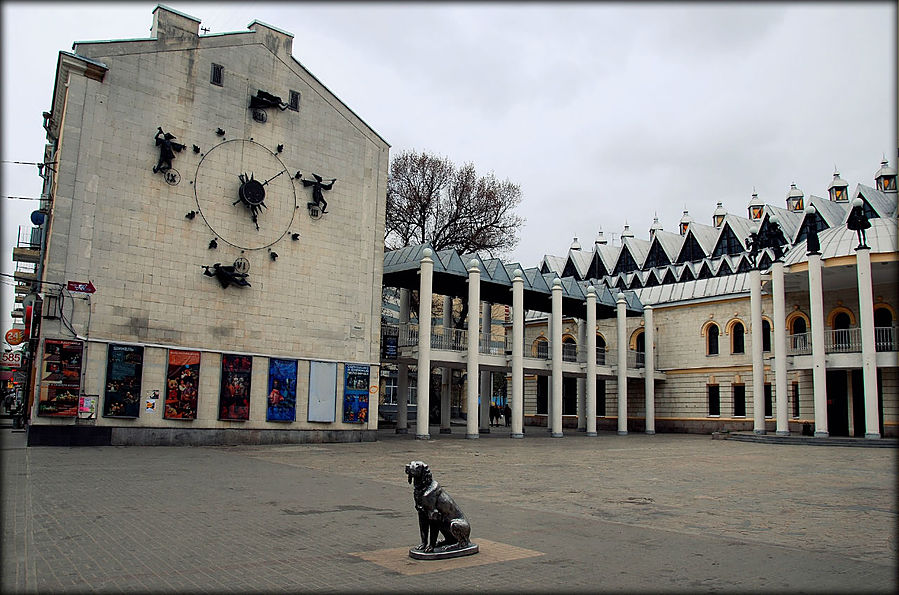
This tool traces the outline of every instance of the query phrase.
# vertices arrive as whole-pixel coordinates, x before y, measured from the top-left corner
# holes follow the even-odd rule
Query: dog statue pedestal
[[[447,559],[471,555],[478,553],[479,549],[477,544],[469,542],[467,546],[458,547],[458,544],[447,546],[436,546],[432,552],[426,552],[417,547],[409,549],[409,556],[414,559],[423,560],[436,560]]]
[[[409,482],[414,488],[413,494],[415,508],[418,515],[421,544],[409,550],[409,556],[414,559],[425,560],[434,560],[447,559],[476,554],[479,550],[478,545],[470,541],[470,525],[468,520],[449,494],[433,477],[428,465],[421,461],[412,461],[404,467]],[[443,535],[443,540],[438,542],[439,535]]]

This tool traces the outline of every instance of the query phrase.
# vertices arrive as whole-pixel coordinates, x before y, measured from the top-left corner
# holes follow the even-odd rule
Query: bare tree
[[[471,162],[458,167],[447,158],[425,152],[403,151],[391,161],[387,193],[387,216],[385,236],[385,249],[390,250],[429,242],[434,250],[455,249],[461,254],[483,252],[492,257],[509,252],[518,243],[517,230],[525,221],[514,212],[521,199],[521,188],[508,180],[498,181],[492,171],[480,177]],[[461,310],[453,313],[454,327],[463,327],[468,313],[467,296],[461,296]],[[413,293],[412,302],[417,309],[417,294]]]
[[[462,253],[484,252],[491,256],[507,253],[518,243],[517,231],[524,221],[514,212],[521,199],[521,188],[508,180],[498,181],[492,172],[479,177],[473,164],[467,163],[458,168],[447,158],[424,152],[404,151],[391,161],[388,183],[385,246],[388,250],[429,242],[435,251],[452,248]]]

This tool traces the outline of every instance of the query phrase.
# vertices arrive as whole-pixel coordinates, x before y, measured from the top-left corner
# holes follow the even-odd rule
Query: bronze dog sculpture
[[[470,524],[464,514],[449,494],[433,477],[428,465],[421,461],[413,461],[405,466],[408,482],[413,485],[414,504],[418,515],[421,543],[410,551],[410,556],[418,558],[436,557],[425,554],[445,554],[443,558],[477,553],[477,545],[470,543]],[[439,534],[443,534],[443,541],[438,542]]]

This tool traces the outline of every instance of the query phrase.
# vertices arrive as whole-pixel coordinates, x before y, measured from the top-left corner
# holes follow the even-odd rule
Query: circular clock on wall
[[[227,243],[243,250],[256,250],[270,247],[287,234],[293,221],[297,207],[296,193],[292,177],[278,155],[253,139],[234,139],[223,141],[206,152],[198,165],[194,185],[198,212],[215,235]]]

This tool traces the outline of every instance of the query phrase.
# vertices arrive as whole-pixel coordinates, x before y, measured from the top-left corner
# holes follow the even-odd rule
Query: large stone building
[[[484,333],[488,318],[469,317],[469,328],[482,337],[471,342],[468,330],[449,329],[438,317],[430,321],[431,348],[419,348],[423,311],[416,319],[401,302],[396,330],[385,324],[385,332],[397,334],[398,387],[410,366],[467,370],[467,378],[499,373],[506,376],[513,411],[512,436],[521,436],[523,425],[547,426],[559,437],[564,426],[584,430],[706,432],[747,430],[760,434],[808,433],[817,436],[895,437],[899,432],[899,335],[896,326],[899,290],[896,172],[885,160],[874,175],[874,187],[858,183],[852,193],[837,172],[827,188],[827,198],[808,196],[792,185],[784,208],[766,203],[753,194],[746,217],[727,212],[719,202],[708,225],[695,221],[685,211],[676,233],[665,232],[656,218],[649,230],[649,240],[638,239],[626,226],[617,245],[607,242],[601,231],[591,250],[584,250],[576,238],[566,256],[547,255],[533,268],[447,252],[424,255],[425,246],[388,253],[385,258],[385,286],[510,306],[510,320],[503,335]],[[467,388],[467,411],[472,411],[491,384],[482,380]],[[469,416],[467,432],[472,438],[488,426],[484,409],[479,416]],[[418,403],[432,398],[419,374],[416,395]],[[869,221],[862,248],[854,227],[859,220]],[[407,426],[400,407],[399,431]],[[447,402],[446,390],[441,390],[441,404]],[[440,431],[452,431],[443,419]]]
[[[47,136],[44,200],[35,239],[18,258],[37,261],[32,275],[17,275],[26,287],[34,370],[31,384],[29,443],[181,444],[373,439],[377,421],[382,260],[389,144],[292,56],[293,35],[254,20],[246,31],[200,35],[200,20],[157,5],[149,39],[76,42],[71,52],[60,52],[51,106],[45,117]]]

